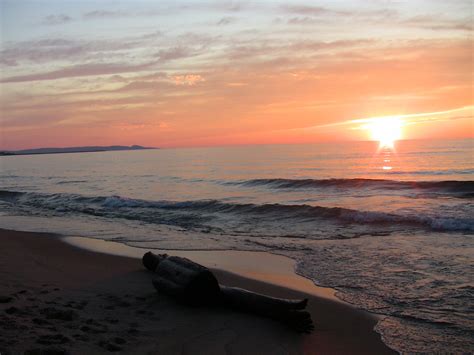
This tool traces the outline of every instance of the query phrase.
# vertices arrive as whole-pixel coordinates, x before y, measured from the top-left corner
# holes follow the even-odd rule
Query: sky
[[[184,147],[241,144],[305,143],[371,139],[365,123],[384,116],[400,117],[403,122],[402,139],[474,138],[473,39],[473,6],[470,0],[391,1],[387,0],[345,1],[175,1],[142,1],[0,0],[0,149],[7,150],[41,147],[130,144],[160,147]]]

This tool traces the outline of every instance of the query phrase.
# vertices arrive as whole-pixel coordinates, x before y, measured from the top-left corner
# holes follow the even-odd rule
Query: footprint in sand
[[[52,334],[50,335],[43,335],[39,337],[36,341],[36,342],[40,344],[47,345],[63,344],[71,342],[71,339],[61,334]]]
[[[13,301],[14,300],[13,297],[7,296],[0,296],[0,303],[8,303]]]
[[[97,343],[100,347],[101,347],[111,352],[116,352],[122,350],[122,348],[118,345],[113,342],[104,340],[102,340]]]

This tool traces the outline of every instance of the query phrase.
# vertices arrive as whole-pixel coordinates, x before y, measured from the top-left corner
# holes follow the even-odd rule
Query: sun
[[[399,117],[393,116],[391,117],[385,117],[373,118],[365,127],[370,133],[372,139],[378,141],[379,141],[379,148],[394,148],[395,141],[400,139],[402,134],[402,130],[403,122]]]

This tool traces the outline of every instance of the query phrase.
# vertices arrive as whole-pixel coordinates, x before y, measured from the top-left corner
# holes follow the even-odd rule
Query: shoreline
[[[61,236],[61,240],[75,247],[97,253],[141,259],[145,252],[152,251],[156,254],[168,254],[187,258],[203,265],[217,272],[223,271],[244,278],[267,283],[271,285],[285,287],[311,294],[318,297],[322,297],[354,307],[336,296],[337,290],[317,285],[310,279],[296,273],[296,261],[287,256],[260,251],[218,250],[182,250],[132,247],[122,243],[88,237],[74,236]],[[241,261],[245,259],[245,264]],[[372,315],[377,318],[377,314]]]
[[[129,247],[119,243],[92,239],[92,243],[81,237],[67,237],[44,233],[20,232],[0,229],[0,242],[3,252],[0,258],[0,296],[12,299],[1,304],[0,331],[6,335],[0,343],[0,347],[6,354],[48,347],[58,347],[70,353],[99,353],[109,351],[124,353],[220,353],[301,354],[325,353],[346,354],[393,354],[397,353],[385,345],[374,329],[379,318],[375,315],[358,309],[334,297],[334,290],[315,286],[311,281],[296,274],[291,259],[261,252],[252,260],[252,252],[185,252],[164,251],[174,255],[184,256],[211,268],[221,284],[245,288],[276,297],[295,298],[309,297],[309,310],[316,327],[311,335],[296,334],[277,322],[256,316],[223,309],[193,308],[182,306],[156,292],[151,285],[151,275],[141,266],[141,261],[128,256],[109,255],[103,252],[117,251],[107,242],[138,250],[142,254],[148,250]],[[51,316],[49,308],[74,312],[70,320],[58,320]],[[266,267],[256,274],[253,266],[257,261]],[[16,338],[19,330],[25,334],[19,345]],[[102,250],[97,250],[97,244],[102,244]]]

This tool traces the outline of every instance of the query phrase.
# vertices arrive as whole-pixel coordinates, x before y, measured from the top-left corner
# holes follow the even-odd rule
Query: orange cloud
[[[291,143],[368,138],[360,132],[350,130],[338,124],[358,118],[440,111],[472,105],[472,42],[461,37],[435,38],[412,38],[395,41],[364,37],[314,38],[290,31],[288,36],[281,39],[252,36],[247,32],[236,37],[195,34],[180,35],[170,39],[164,34],[153,36],[131,36],[118,43],[111,41],[49,40],[31,52],[24,43],[5,50],[7,62],[2,65],[11,67],[11,71],[3,73],[1,103],[2,149],[27,148],[34,141],[36,145],[139,144],[154,146],[167,146],[260,143]],[[456,120],[419,121],[406,131],[407,138],[426,138],[442,135],[447,138],[473,136],[472,125],[468,119],[461,118]],[[121,61],[117,54],[125,51],[127,42],[132,48]],[[41,63],[30,70],[36,54],[40,54]],[[325,10],[312,8],[313,16],[320,16]],[[54,54],[61,58],[58,63],[50,64]],[[166,41],[155,48],[154,41]],[[225,26],[225,30],[234,25],[233,21]],[[67,65],[61,62],[76,58]]]
[[[204,82],[206,80],[200,75],[186,74],[188,75],[175,75],[171,77],[176,85],[186,85],[191,86],[195,85],[200,82]]]

